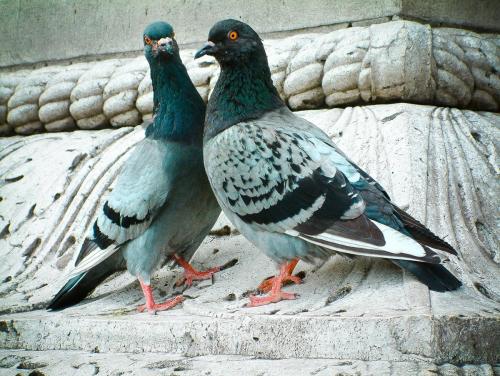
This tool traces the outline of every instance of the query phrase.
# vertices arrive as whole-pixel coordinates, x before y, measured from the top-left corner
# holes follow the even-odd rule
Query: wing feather
[[[221,204],[237,215],[242,221],[254,227],[265,231],[285,233],[332,250],[353,254],[439,263],[439,257],[430,249],[421,245],[397,227],[402,222],[392,214],[392,206],[385,191],[370,177],[347,159],[324,134],[312,131],[300,122],[308,122],[292,115],[293,119],[287,115],[278,122],[274,113],[269,119],[265,117],[251,122],[243,122],[228,129],[206,143],[205,148],[205,164],[211,184]],[[367,208],[381,217],[381,221],[364,214]],[[366,202],[364,195],[372,200]],[[275,124],[284,124],[281,128]],[[295,125],[286,127],[291,122]]]
[[[115,186],[100,211],[89,235],[83,244],[75,263],[75,268],[71,272],[70,278],[89,270],[102,262],[120,249],[126,242],[139,236],[147,230],[161,208],[166,204],[171,185],[175,178],[175,165],[172,161],[178,152],[176,144],[146,138],[137,144],[135,148],[120,170]]]
[[[122,167],[113,190],[102,208],[97,220],[99,231],[118,245],[126,241],[140,236],[149,226],[160,208],[165,205],[172,181],[172,177],[169,173],[167,161],[175,151],[175,145],[147,138],[140,142]]]

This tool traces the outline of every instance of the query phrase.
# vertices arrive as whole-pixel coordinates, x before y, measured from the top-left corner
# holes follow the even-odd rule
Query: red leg
[[[215,267],[208,269],[204,271],[199,271],[192,267],[191,264],[181,257],[174,253],[173,257],[180,266],[184,268],[184,276],[179,279],[176,283],[177,286],[181,286],[182,284],[186,284],[187,286],[191,286],[194,280],[201,280],[210,279],[214,273],[221,271],[221,267]]]
[[[250,301],[247,305],[247,307],[255,307],[269,304],[278,302],[282,300],[291,300],[296,299],[296,295],[292,293],[286,293],[281,290],[284,278],[287,278],[288,272],[289,264],[285,263],[280,266],[280,271],[279,275],[273,278],[271,290],[267,296],[262,297],[251,295],[250,297]]]
[[[298,284],[302,283],[302,279],[300,277],[292,275],[294,269],[298,263],[299,259],[295,259],[286,264],[286,273],[282,281],[283,285],[293,283]],[[271,291],[273,284],[275,277],[271,277],[266,279],[258,286],[258,290],[262,292],[267,292]]]
[[[171,299],[159,304],[155,303],[154,297],[153,296],[152,289],[150,285],[146,284],[140,279],[139,280],[140,284],[146,300],[146,304],[138,306],[137,309],[140,312],[144,312],[146,309],[149,313],[154,314],[159,311],[167,310],[174,307],[183,301],[185,299],[181,294]]]

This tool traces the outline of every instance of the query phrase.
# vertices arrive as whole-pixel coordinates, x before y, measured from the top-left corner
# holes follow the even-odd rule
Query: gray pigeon
[[[391,202],[389,196],[377,182],[347,158],[318,127],[292,113],[285,105],[274,88],[263,44],[255,31],[247,24],[234,20],[224,20],[215,24],[209,32],[209,41],[197,52],[196,58],[207,54],[215,57],[221,66],[221,73],[208,104],[204,137],[204,161],[210,183],[225,214],[245,237],[280,265],[280,274],[271,281],[269,296],[251,296],[249,306],[256,306],[287,299],[294,299],[296,295],[280,291],[284,280],[300,281],[291,272],[298,259],[308,262],[325,259],[336,253],[387,258],[412,273],[432,290],[444,291],[457,289],[462,283],[442,266],[440,258],[431,248],[457,254],[453,248]]]
[[[150,312],[168,309],[182,301],[182,295],[159,305],[153,298],[150,276],[172,256],[185,270],[185,282],[190,285],[193,280],[209,278],[221,268],[213,268],[204,272],[197,272],[188,262],[219,216],[220,209],[209,185],[203,165],[202,140],[205,105],[191,81],[181,60],[172,27],[166,22],[154,22],[144,30],[144,51],[150,66],[154,97],[155,120],[147,127],[145,139],[138,143],[119,173],[115,187],[100,211],[91,231],[84,243],[78,256],[74,270],[65,286],[58,292],[49,305],[49,309],[62,309],[79,302],[89,294],[106,278],[115,272],[127,268],[130,273],[139,279],[147,303],[139,308],[140,312],[146,309]]]

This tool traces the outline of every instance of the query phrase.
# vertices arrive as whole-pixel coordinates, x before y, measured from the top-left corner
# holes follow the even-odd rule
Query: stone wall
[[[295,0],[278,1],[256,0],[247,2],[234,0],[221,1],[217,0],[174,0],[168,1],[154,0],[146,2],[138,0],[114,0],[110,1],[90,0],[83,1],[73,0],[33,0],[29,1],[0,1],[0,45],[2,49],[0,56],[0,67],[4,67],[60,60],[87,58],[108,54],[121,54],[133,51],[138,52],[142,47],[142,31],[149,22],[161,19],[172,23],[181,44],[198,43],[205,40],[209,29],[216,21],[226,18],[237,18],[249,23],[261,34],[286,33],[314,28],[333,28],[362,25],[389,20],[393,18],[403,19],[408,17],[437,25],[456,25],[478,30],[499,32],[500,13],[497,0],[419,0],[380,0],[368,2],[361,0],[310,0],[306,2]]]

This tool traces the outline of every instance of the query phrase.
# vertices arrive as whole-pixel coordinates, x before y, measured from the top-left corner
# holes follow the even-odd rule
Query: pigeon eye
[[[228,34],[228,38],[233,41],[237,40],[239,36],[237,31],[230,31]]]
[[[145,35],[144,38],[144,43],[148,45],[151,45],[152,43],[151,37],[150,39],[149,37]]]

